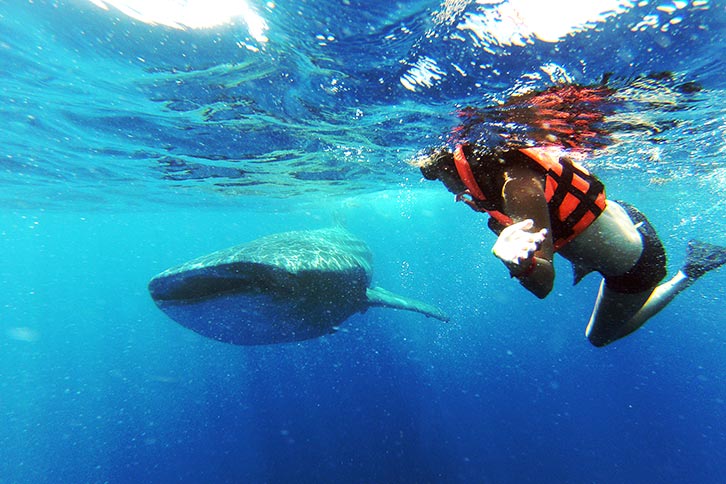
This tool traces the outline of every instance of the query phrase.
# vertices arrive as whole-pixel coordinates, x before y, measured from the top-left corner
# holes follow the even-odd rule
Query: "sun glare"
[[[613,16],[624,12],[633,7],[633,0],[594,0],[590,1],[574,0],[510,0],[498,3],[495,7],[484,9],[480,12],[468,14],[463,23],[459,25],[459,30],[469,30],[481,39],[496,45],[524,45],[536,38],[545,42],[557,42],[568,35],[591,28],[599,22],[603,22]],[[491,4],[490,0],[477,0],[478,4]]]
[[[153,25],[161,25],[179,29],[206,29],[233,23],[240,18],[246,25],[250,35],[258,42],[264,42],[268,40],[265,34],[268,28],[267,24],[263,18],[249,6],[245,0],[88,0],[93,4],[106,10],[112,7],[128,16],[145,23]]]

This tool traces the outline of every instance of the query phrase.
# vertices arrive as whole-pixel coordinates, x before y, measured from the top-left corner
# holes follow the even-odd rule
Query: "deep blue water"
[[[724,108],[726,9],[721,2],[639,2],[552,43],[532,37],[514,46],[478,38],[462,26],[511,3],[335,1],[249,3],[268,22],[267,43],[253,39],[243,24],[202,30],[180,30],[146,24],[84,1],[0,1],[0,164],[0,483],[285,483],[721,483],[726,473],[726,336],[724,270],[703,278],[638,332],[601,350],[591,347],[583,335],[599,282],[594,274],[572,288],[569,265],[558,259],[556,289],[542,302],[517,285],[489,252],[494,239],[482,217],[453,202],[441,186],[425,181],[405,160],[447,135],[456,106],[501,101],[522,87],[547,87],[563,76],[580,83],[597,82],[605,71],[625,79],[662,69],[703,86],[695,95],[671,104],[671,96],[625,106],[622,115],[638,116],[639,128],[619,132],[619,142],[589,160],[613,197],[626,199],[646,212],[669,250],[669,273],[681,266],[687,240],[694,236],[725,245],[726,115]],[[381,286],[437,304],[453,316],[447,325],[415,314],[375,308],[349,319],[338,333],[299,344],[242,348],[205,339],[168,319],[150,300],[145,286],[154,274],[191,258],[275,232],[324,227],[340,222],[370,245],[374,256],[374,281]],[[411,73],[425,58],[436,62],[438,79]]]

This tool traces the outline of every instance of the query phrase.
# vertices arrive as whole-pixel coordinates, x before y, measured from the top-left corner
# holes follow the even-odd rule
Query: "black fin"
[[[696,280],[707,272],[726,264],[726,247],[719,246],[695,240],[689,240],[687,252],[686,262],[682,270],[690,280]]]

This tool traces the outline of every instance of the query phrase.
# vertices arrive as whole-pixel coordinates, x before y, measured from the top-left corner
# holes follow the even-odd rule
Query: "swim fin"
[[[707,272],[726,264],[726,247],[719,246],[695,240],[688,241],[686,262],[682,270],[690,280],[696,280]]]

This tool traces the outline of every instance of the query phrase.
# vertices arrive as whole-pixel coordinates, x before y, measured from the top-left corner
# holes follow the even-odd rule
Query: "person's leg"
[[[652,290],[633,294],[617,292],[607,287],[606,282],[602,281],[594,309],[586,330],[586,335],[593,345],[600,347],[628,335],[639,328],[649,319],[665,307],[680,293],[708,271],[718,268],[726,263],[726,248],[690,240],[685,266],[674,277]]]
[[[665,307],[679,293],[691,285],[693,281],[686,277],[682,272],[678,272],[672,279],[650,291],[634,294],[620,293],[608,288],[603,280],[601,284],[596,303],[586,330],[586,335],[592,344],[599,347],[604,346],[633,332],[643,325],[647,320]]]

